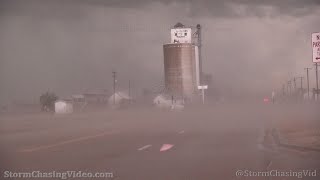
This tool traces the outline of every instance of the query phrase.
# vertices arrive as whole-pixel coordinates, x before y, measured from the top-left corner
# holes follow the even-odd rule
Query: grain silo
[[[166,44],[163,46],[164,52],[164,62],[165,82],[165,86],[168,94],[175,96],[175,99],[184,98],[191,99],[195,93],[197,88],[197,66],[195,54],[196,46],[191,43],[174,43],[170,44]]]
[[[200,48],[198,48],[200,45],[199,40],[195,40],[194,37],[198,37],[200,33],[198,26],[196,31],[192,33],[192,27],[185,27],[182,23],[177,23],[171,30],[171,40],[169,44],[163,45],[164,57],[165,88],[166,89],[165,94],[170,95],[172,100],[176,100],[180,99],[185,100],[192,100],[194,96],[198,94],[198,87],[200,84],[200,65],[199,61],[200,53]]]

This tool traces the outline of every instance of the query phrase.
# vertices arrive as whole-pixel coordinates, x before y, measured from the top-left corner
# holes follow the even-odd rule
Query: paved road
[[[292,117],[293,114],[275,107],[235,105],[208,107],[198,110],[190,109],[184,112],[165,112],[149,109],[142,109],[85,113],[81,113],[65,116],[48,115],[44,114],[17,116],[4,116],[0,120],[1,171],[23,172],[34,171],[50,172],[54,171],[113,172],[113,179],[143,180],[171,180],[254,179],[299,179],[295,177],[236,177],[236,170],[248,170],[255,172],[270,170],[295,171],[305,169],[318,170],[318,177],[307,177],[303,179],[320,179],[320,155],[316,153],[295,151],[277,147],[272,141],[264,143],[265,130],[271,128],[277,120]],[[315,111],[307,112],[305,117],[312,118],[318,117]],[[168,146],[167,150],[159,151],[164,146]],[[298,114],[303,117],[303,113]]]

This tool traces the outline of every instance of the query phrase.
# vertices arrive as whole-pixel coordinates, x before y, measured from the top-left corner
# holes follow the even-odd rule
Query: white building
[[[55,113],[58,114],[68,114],[73,112],[73,106],[72,104],[67,102],[68,101],[61,100],[57,100],[55,103]]]
[[[127,93],[123,92],[116,92],[116,93],[110,96],[108,100],[108,104],[111,105],[118,105],[116,106],[122,105],[129,104],[132,99],[131,98]]]

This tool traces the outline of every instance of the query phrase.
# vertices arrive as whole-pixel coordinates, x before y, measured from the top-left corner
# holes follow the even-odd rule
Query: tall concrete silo
[[[167,92],[171,95],[175,96],[175,98],[192,98],[192,97],[196,91],[197,87],[197,64],[195,56],[196,45],[189,43],[175,43],[173,44],[166,44],[163,46],[164,52],[164,61],[165,81],[165,85]]]

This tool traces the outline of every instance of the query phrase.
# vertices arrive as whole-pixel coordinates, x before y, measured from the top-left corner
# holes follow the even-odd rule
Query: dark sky
[[[39,94],[47,90],[53,91],[62,97],[87,91],[95,91],[101,89],[111,89],[112,83],[111,73],[113,69],[119,71],[119,87],[125,88],[130,78],[137,91],[144,87],[156,87],[163,83],[163,56],[162,45],[169,42],[170,28],[177,22],[193,26],[199,23],[203,25],[203,54],[205,71],[213,75],[216,86],[223,90],[232,89],[240,93],[268,93],[273,89],[281,88],[282,83],[294,75],[304,75],[303,67],[312,66],[311,59],[311,32],[320,32],[320,0],[272,0],[266,1],[244,0],[185,0],[165,0],[161,1],[135,0],[57,0],[53,1],[45,0],[0,0],[0,104],[15,101],[29,102],[38,100]]]

